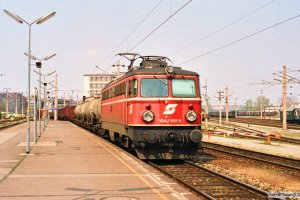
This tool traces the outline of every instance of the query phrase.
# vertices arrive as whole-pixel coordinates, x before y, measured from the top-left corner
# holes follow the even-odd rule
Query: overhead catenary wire
[[[141,40],[137,43],[131,48],[126,52],[129,52],[133,50],[149,37],[161,27],[168,21],[178,13],[192,1],[193,0],[190,0],[187,2],[181,7],[166,19],[153,30]]]
[[[238,22],[255,13],[266,7],[276,1],[274,0],[271,1],[259,7],[244,15],[236,19],[225,25],[210,33],[203,37],[197,41],[182,48],[178,50],[171,54],[173,55],[186,49],[196,45],[200,42],[204,41],[205,40],[222,31],[230,27]]]
[[[129,37],[143,24],[146,20],[159,6],[164,0],[160,0],[150,11],[134,28],[132,30],[116,47],[111,51],[107,57],[107,58],[111,56],[126,40],[128,40]]]
[[[297,18],[300,17],[300,14],[297,15],[292,17],[279,22],[263,29],[248,35],[243,37],[239,39],[228,43],[217,48],[204,53],[200,55],[187,60],[177,65],[182,65],[197,59],[199,58],[215,52],[222,49],[237,43],[241,41],[249,38],[256,35],[261,33],[265,31],[273,28],[277,26],[292,20]]]
[[[135,45],[131,48],[132,49],[127,50],[127,53],[132,51],[133,50],[144,41],[149,37],[156,31],[161,27],[168,21],[178,13],[193,0],[190,0],[187,2],[176,11],[172,14],[160,24],[153,30],[141,40]],[[110,68],[112,67],[110,66],[106,68],[105,71],[106,71]]]

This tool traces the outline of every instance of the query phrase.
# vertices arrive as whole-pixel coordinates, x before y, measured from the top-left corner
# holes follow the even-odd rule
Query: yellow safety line
[[[152,185],[144,178],[139,174],[138,174],[136,170],[134,169],[118,156],[115,154],[110,150],[102,144],[89,134],[88,134],[85,132],[83,132],[84,134],[97,143],[102,147],[109,152],[116,158],[121,162],[130,170],[134,173],[137,174],[137,175],[144,183],[150,187],[155,187]],[[166,199],[169,199],[162,194],[156,189],[153,188],[152,190],[158,195],[162,198],[160,199],[164,199],[168,200]]]

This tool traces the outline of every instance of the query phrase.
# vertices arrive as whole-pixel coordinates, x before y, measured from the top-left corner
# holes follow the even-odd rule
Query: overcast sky
[[[125,52],[135,47],[132,51],[144,55],[160,55],[169,57],[175,66],[180,66],[185,69],[192,70],[200,74],[202,85],[207,78],[209,95],[215,102],[216,91],[224,90],[227,83],[231,96],[231,103],[237,97],[238,103],[243,103],[248,99],[254,99],[260,95],[262,89],[265,96],[269,97],[272,103],[277,103],[282,93],[282,85],[270,86],[255,84],[264,81],[273,81],[273,73],[282,70],[283,64],[292,70],[300,69],[300,16],[283,23],[282,22],[300,14],[300,0],[194,0],[190,2],[152,34],[137,46],[139,42],[183,6],[189,0],[51,0],[0,0],[0,75],[0,90],[10,87],[12,91],[27,92],[27,60],[23,53],[28,51],[28,26],[24,24],[18,24],[4,13],[3,9],[13,12],[29,22],[33,22],[40,17],[55,11],[56,15],[41,25],[33,24],[32,29],[32,54],[40,59],[55,52],[57,56],[48,61],[43,62],[42,73],[46,73],[57,70],[60,90],[83,90],[83,74],[102,72],[94,66],[98,65],[112,73],[115,69],[111,67],[119,58],[113,56],[120,52]],[[300,99],[300,84],[291,84],[288,89],[288,93]],[[278,25],[228,46],[220,49],[219,48],[272,26],[278,23]],[[37,85],[37,76],[32,73],[32,85]],[[300,72],[289,72],[290,75],[300,79]],[[138,25],[148,14],[149,16],[135,29]],[[124,60],[120,60],[124,65],[129,63]],[[74,97],[76,93],[68,93]]]

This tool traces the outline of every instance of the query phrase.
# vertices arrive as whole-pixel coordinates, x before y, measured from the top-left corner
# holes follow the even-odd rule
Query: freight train
[[[73,122],[113,141],[129,149],[134,149],[140,159],[167,159],[190,158],[200,153],[202,136],[201,127],[201,104],[199,80],[199,75],[195,72],[190,71],[168,65],[168,58],[161,56],[141,56],[137,54],[128,53],[124,54],[118,54],[130,60],[130,64],[126,73],[122,76],[117,78],[109,83],[102,91],[101,97],[95,97],[89,98],[75,108]],[[132,66],[137,59],[141,59],[140,66]]]

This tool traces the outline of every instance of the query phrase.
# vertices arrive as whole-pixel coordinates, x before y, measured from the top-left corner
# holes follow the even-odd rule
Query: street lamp
[[[27,142],[26,149],[26,153],[29,154],[30,152],[30,82],[31,56],[31,26],[36,23],[37,24],[41,24],[43,23],[52,17],[57,13],[55,12],[53,12],[45,16],[39,18],[31,23],[29,23],[25,20],[19,16],[15,14],[4,9],[5,14],[6,14],[20,24],[24,23],[28,25],[29,31],[29,38],[28,45],[29,43],[28,50],[28,99],[27,118],[27,133],[26,138]]]
[[[45,102],[46,98],[46,91],[47,85],[48,83],[45,82],[45,78],[46,76],[50,76],[55,73],[57,72],[55,71],[45,74],[41,73],[34,70],[35,73],[39,75],[40,75],[40,79],[42,75],[43,77],[44,76],[43,82],[39,80],[39,82],[38,80],[39,84],[44,84],[44,129],[45,131],[46,123],[46,117],[45,119],[46,113],[46,108],[45,104],[46,100]],[[53,81],[52,81],[48,84],[55,82]],[[39,136],[40,138],[40,135]]]
[[[41,59],[38,58],[31,54],[30,57],[33,60],[38,61],[40,62],[36,62],[36,66],[39,70],[38,75],[39,73],[39,80],[40,82],[39,81],[38,100],[39,104],[38,108],[39,112],[39,120],[38,135],[40,138],[41,134],[41,71],[42,65],[41,61],[45,60],[46,61],[54,57],[55,55],[56,57],[56,53],[48,55]],[[26,53],[23,53],[28,57],[30,56]],[[36,120],[35,118],[34,120]]]

